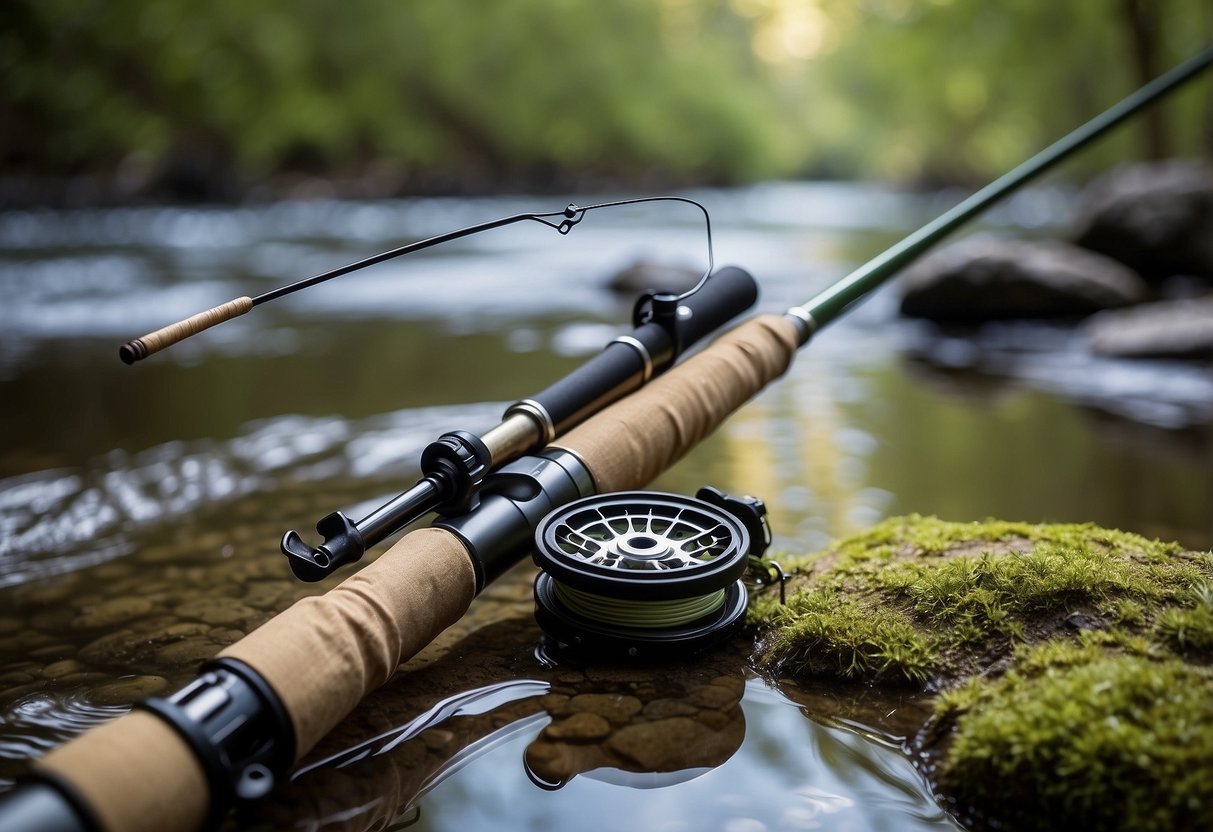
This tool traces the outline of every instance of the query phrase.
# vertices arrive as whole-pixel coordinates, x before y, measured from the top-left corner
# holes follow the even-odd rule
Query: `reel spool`
[[[742,622],[748,599],[742,579],[752,554],[762,554],[770,540],[762,501],[727,497],[715,489],[703,488],[695,498],[666,493],[642,491],[614,493],[580,499],[550,513],[537,527],[534,560],[542,571],[535,582],[536,617],[551,646],[600,659],[645,659],[682,658],[717,645],[733,634]]]

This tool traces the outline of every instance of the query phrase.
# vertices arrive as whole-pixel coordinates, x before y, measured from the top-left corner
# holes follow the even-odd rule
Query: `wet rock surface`
[[[1134,272],[1114,261],[1059,241],[1015,241],[988,235],[978,235],[927,256],[904,275],[901,311],[906,316],[948,322],[971,323],[994,320],[1085,316],[1099,310],[1141,302],[1149,296],[1147,286]]]
[[[1163,162],[1119,167],[1093,182],[1084,193],[1077,210],[1075,239],[1079,245],[1101,253],[1127,265],[1146,278],[1156,282],[1175,275],[1199,275],[1213,282],[1213,165],[1195,160],[1172,160]]]
[[[1213,359],[1213,296],[1204,298],[1149,304],[1130,309],[1102,312],[1085,323],[1084,331],[1095,353],[1108,356],[1150,358],[1164,357],[1198,359]]]

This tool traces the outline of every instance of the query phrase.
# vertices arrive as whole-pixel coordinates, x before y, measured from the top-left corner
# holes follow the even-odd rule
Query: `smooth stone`
[[[738,703],[740,699],[740,693],[726,687],[713,684],[699,687],[691,691],[686,700],[691,704],[703,708],[718,710],[729,707]]]
[[[908,270],[902,281],[901,314],[943,322],[972,323],[994,320],[1084,316],[1105,309],[1139,303],[1149,296],[1148,286],[1137,274],[1116,261],[1066,243],[1046,240],[1026,242],[979,234],[933,253]]]
[[[694,716],[699,712],[697,708],[685,701],[677,699],[657,699],[646,703],[642,713],[645,718],[652,720],[657,720],[680,716]]]
[[[214,625],[230,625],[240,623],[256,615],[257,611],[243,603],[230,598],[220,596],[196,599],[180,605],[173,610],[174,614],[185,619],[191,619]]]
[[[276,611],[284,608],[294,601],[293,594],[288,592],[282,582],[273,582],[259,581],[250,584],[241,599],[243,603],[262,610]]]
[[[25,625],[21,619],[14,617],[5,616],[0,618],[0,635],[10,635],[16,633],[22,629]]]
[[[234,643],[245,637],[245,633],[240,630],[232,628],[217,628],[210,631],[209,638],[218,644],[225,645]]]
[[[161,631],[164,636],[175,637],[185,637],[197,635],[206,635],[210,633],[211,627],[201,623],[195,622],[185,622],[174,624]]]
[[[63,659],[72,656],[75,652],[75,647],[70,644],[60,642],[42,647],[29,651],[30,657],[43,660],[54,659]]]
[[[87,691],[87,698],[94,704],[118,706],[131,704],[163,692],[168,683],[164,677],[156,676],[135,676],[101,684]]]
[[[455,739],[455,734],[449,730],[438,728],[432,728],[423,732],[420,736],[427,750],[432,751],[440,751],[449,747]]]
[[[1078,244],[1127,264],[1148,280],[1157,281],[1176,275],[1190,275],[1213,279],[1213,165],[1196,159],[1167,161],[1120,166],[1094,181],[1084,192],[1076,209],[1075,238]]]
[[[580,694],[572,698],[568,704],[574,713],[590,713],[595,714],[613,723],[624,723],[642,710],[642,704],[637,697],[615,694]]]
[[[543,730],[543,736],[547,739],[568,742],[581,742],[599,740],[609,735],[611,731],[610,723],[598,714],[586,712],[579,712],[572,715],[566,719],[549,725]]]
[[[554,717],[568,716],[572,712],[570,704],[571,696],[563,694],[555,694],[549,693],[539,698],[539,703],[548,713]]]
[[[212,641],[195,638],[186,640],[167,645],[158,649],[155,654],[156,660],[164,664],[178,667],[195,665],[213,658],[221,647]]]
[[[0,691],[8,686],[23,685],[32,682],[35,678],[33,674],[25,671],[12,671],[6,673],[0,674]]]
[[[124,597],[101,602],[73,620],[73,626],[84,629],[93,629],[106,628],[125,623],[134,619],[146,615],[155,608],[149,599],[138,597]]]
[[[137,635],[130,630],[124,629],[101,637],[86,645],[80,649],[78,655],[85,661],[95,665],[119,661],[145,640],[145,637]]]
[[[32,614],[29,620],[30,627],[40,630],[53,632],[70,630],[77,616],[76,612],[65,606],[61,606],[41,610]]]
[[[1213,357],[1213,296],[1195,300],[1172,301],[1145,305],[1126,310],[1102,312],[1089,320],[1083,330],[1096,353],[1107,356],[1205,358]]]
[[[698,764],[689,752],[711,742],[715,730],[695,720],[685,717],[675,717],[670,719],[625,726],[611,736],[606,745],[609,750],[633,762],[646,771],[672,771]]]

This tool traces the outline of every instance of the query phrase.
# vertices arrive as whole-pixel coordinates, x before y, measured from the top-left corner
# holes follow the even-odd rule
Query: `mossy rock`
[[[1005,522],[957,523],[912,516],[895,518],[796,563],[786,606],[767,594],[751,607],[750,622],[759,632],[756,664],[770,673],[798,680],[827,677],[878,685],[909,685],[936,692],[933,718],[916,739],[939,788],[960,816],[981,826],[1047,829],[1213,829],[1213,555],[1090,525],[1037,525]]]

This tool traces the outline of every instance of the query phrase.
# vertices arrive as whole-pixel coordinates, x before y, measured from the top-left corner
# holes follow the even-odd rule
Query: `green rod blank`
[[[1213,62],[1213,44],[1193,57],[1152,81],[1017,167],[975,193],[945,213],[814,297],[800,308],[812,317],[814,331],[825,326],[924,253],[944,237],[1003,198],[1209,67]]]

